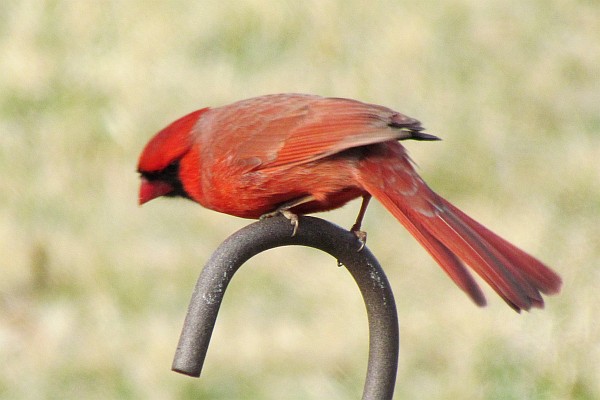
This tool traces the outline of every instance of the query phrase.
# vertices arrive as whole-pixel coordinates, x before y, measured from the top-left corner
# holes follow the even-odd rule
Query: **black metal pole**
[[[252,224],[235,233],[222,243],[205,266],[196,284],[186,317],[172,366],[173,371],[196,377],[200,375],[221,302],[227,287],[234,274],[245,261],[264,250],[287,245],[299,245],[317,248],[330,254],[342,263],[352,275],[360,290],[367,309],[369,328],[369,360],[362,400],[379,400],[392,399],[396,377],[399,347],[399,335],[397,313],[394,298],[388,280],[378,262],[366,246],[359,252],[360,243],[353,233],[321,219],[301,216],[299,220],[299,228],[295,236],[291,236],[293,228],[289,220],[283,217],[269,218]]]

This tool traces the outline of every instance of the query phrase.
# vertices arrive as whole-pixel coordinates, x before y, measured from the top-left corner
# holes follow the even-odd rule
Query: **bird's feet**
[[[310,202],[316,200],[312,195],[308,195],[300,198],[294,199],[285,203],[281,205],[275,210],[271,212],[264,214],[260,216],[260,220],[278,215],[280,214],[289,219],[294,228],[293,227],[292,237],[296,235],[298,229],[299,223],[299,219],[297,214],[293,213],[290,209],[299,205]]]
[[[360,246],[357,251],[358,252],[362,251],[364,248],[366,244],[367,238],[367,232],[365,231],[360,230],[360,226],[356,226],[358,225],[357,224],[353,225],[350,231],[357,237],[361,245]]]
[[[359,252],[363,250],[366,244],[367,238],[367,233],[361,230],[362,221],[366,212],[371,196],[371,195],[367,193],[363,195],[363,200],[358,214],[355,223],[352,227],[350,231],[356,236],[361,244],[357,252]]]
[[[293,226],[293,231],[291,237],[295,236],[297,232],[299,224],[299,219],[297,215],[287,209],[283,208],[278,208],[277,210],[261,215],[259,219],[261,220],[279,215],[281,215],[288,219]]]

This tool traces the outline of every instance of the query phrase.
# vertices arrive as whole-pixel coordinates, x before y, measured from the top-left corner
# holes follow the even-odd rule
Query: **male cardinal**
[[[160,196],[178,196],[190,199],[207,208],[240,217],[253,218],[282,213],[297,224],[297,215],[335,209],[356,198],[363,197],[363,203],[353,230],[358,234],[369,199],[374,195],[431,255],[460,288],[479,306],[487,304],[483,293],[465,266],[469,265],[517,312],[544,305],[541,293],[554,294],[560,290],[561,278],[544,264],[487,229],[431,190],[416,172],[406,150],[398,140],[438,140],[435,136],[425,133],[419,121],[385,107],[342,98],[328,98],[303,94],[275,94],[253,98],[216,108],[203,108],[180,118],[156,134],[145,147],[139,159],[138,172],[142,175],[138,202],[142,204]]]

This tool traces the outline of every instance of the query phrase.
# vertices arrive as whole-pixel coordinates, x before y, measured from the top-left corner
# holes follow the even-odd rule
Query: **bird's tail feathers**
[[[380,162],[376,164],[366,165],[361,170],[361,183],[366,190],[383,204],[425,248],[459,287],[469,295],[475,303],[481,306],[486,304],[485,297],[464,264],[472,268],[484,280],[516,311],[527,310],[533,307],[542,308],[544,303],[541,293],[554,294],[560,290],[561,280],[557,274],[538,260],[489,230],[432,191],[416,174],[408,161],[404,159],[401,169],[396,164],[388,168]],[[406,190],[408,181],[413,186],[411,191]],[[398,181],[404,186],[398,190]]]

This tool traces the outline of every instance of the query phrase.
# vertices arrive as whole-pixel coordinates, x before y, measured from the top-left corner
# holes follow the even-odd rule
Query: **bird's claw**
[[[354,226],[351,229],[351,231],[358,239],[361,244],[357,251],[357,252],[361,252],[364,248],[366,245],[367,237],[367,233],[366,231],[362,231],[361,232],[360,227]]]
[[[290,222],[293,226],[292,238],[296,235],[298,229],[299,223],[299,219],[297,215],[292,212],[288,210],[282,210],[278,212],[285,217],[290,220]]]
[[[277,215],[281,215],[288,219],[293,226],[293,231],[291,236],[294,237],[297,232],[299,224],[299,219],[297,215],[290,211],[286,209],[279,209],[281,210],[276,210],[272,212],[266,213],[260,216],[258,220],[264,220],[264,219],[273,217]]]
[[[358,239],[361,244],[357,252],[361,252],[364,248],[366,246],[367,236],[367,232],[363,231],[355,231],[353,232]]]

